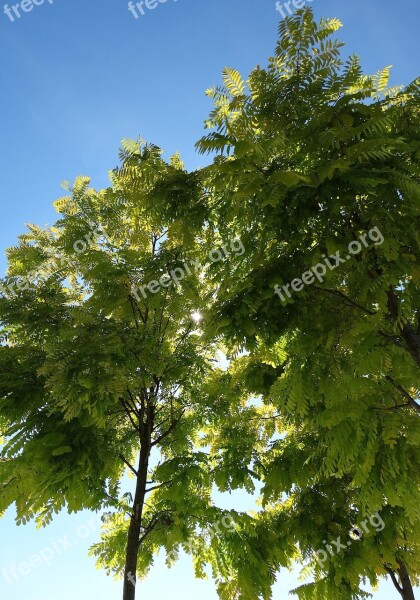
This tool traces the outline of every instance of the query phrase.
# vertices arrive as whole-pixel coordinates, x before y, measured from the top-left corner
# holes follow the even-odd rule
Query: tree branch
[[[164,482],[151,488],[145,490],[145,493],[150,493],[150,492],[160,488],[171,483],[173,481],[171,480]]]
[[[152,442],[151,446],[153,447],[157,445],[171,433],[176,428],[185,412],[185,410],[183,410],[179,418],[172,422],[171,426],[168,429],[168,430],[161,435],[155,440]]]
[[[135,422],[132,417],[131,412],[132,412],[130,408],[128,407],[127,406],[124,399],[122,398],[120,398],[120,402],[122,405],[134,428],[137,432],[140,432],[140,425]]]
[[[126,460],[124,456],[120,453],[118,456],[126,465],[132,472],[137,478],[138,476],[138,471]]]
[[[419,414],[420,412],[420,406],[416,401],[405,389],[394,381],[390,376],[386,376],[385,379],[399,391],[404,397],[408,402],[408,406],[409,405],[415,409]]]
[[[264,417],[260,416],[256,417],[254,417],[247,420],[252,421],[259,420],[257,421],[264,420],[269,420],[281,418],[281,414],[277,414],[275,415]]]
[[[356,308],[371,316],[378,314],[374,311],[372,311],[356,303],[343,293],[337,290],[332,290],[324,288],[314,285],[312,285],[312,288],[341,298],[344,300],[346,305],[351,307]]]
[[[383,410],[387,411],[398,410],[399,408],[410,407],[412,406],[408,403],[404,404],[396,405],[395,406],[389,407],[375,407],[374,410]]]
[[[403,594],[403,590],[400,586],[396,577],[395,573],[390,568],[385,565],[384,565],[386,570],[390,576],[395,587],[401,595]]]
[[[129,388],[127,386],[127,391],[131,401],[131,407],[135,415],[139,418],[140,416],[139,412],[137,408],[135,400]],[[128,402],[127,403],[128,405]]]
[[[17,479],[17,477],[13,477],[13,478],[9,480],[6,484],[3,484],[2,489],[3,490],[7,488],[13,481]]]
[[[393,287],[390,286],[387,292],[387,302],[388,314],[391,319],[398,324],[398,328],[406,344],[406,348],[416,362],[419,367],[420,365],[420,336],[414,329],[411,324],[406,322],[402,327],[398,321],[400,313],[399,306],[399,299]]]

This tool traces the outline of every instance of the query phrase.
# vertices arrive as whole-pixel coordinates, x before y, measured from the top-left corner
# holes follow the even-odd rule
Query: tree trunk
[[[391,568],[385,567],[389,574],[395,587],[401,596],[403,600],[415,600],[415,598],[411,582],[405,563],[401,560],[397,559],[397,563],[400,566],[396,574]],[[397,578],[398,573],[399,582]]]
[[[403,327],[399,326],[400,331],[406,343],[407,349],[414,359],[418,366],[420,366],[420,333],[419,329],[415,330],[410,323],[406,323]],[[391,286],[387,293],[388,300],[387,304],[389,315],[393,321],[397,321],[400,314],[400,310],[398,297],[393,288]],[[419,327],[420,329],[420,322]]]
[[[135,600],[136,590],[136,576],[140,537],[142,526],[142,519],[147,483],[149,460],[151,449],[151,428],[146,425],[145,430],[145,434],[141,442],[141,446],[136,488],[132,514],[128,533],[124,577],[123,600]]]
[[[402,589],[401,595],[404,600],[415,600],[414,592],[408,572],[406,566],[404,562],[398,559],[399,571],[398,570],[401,583]]]

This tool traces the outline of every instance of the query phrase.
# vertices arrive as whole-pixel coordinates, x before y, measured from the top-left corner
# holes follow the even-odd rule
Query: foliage
[[[278,513],[288,515],[290,526],[282,524],[281,547],[295,541],[304,561],[341,533],[343,539],[351,522],[379,512],[386,523],[386,530],[357,544],[348,554],[329,558],[321,569],[313,562],[316,583],[295,590],[300,598],[359,598],[366,577],[374,584],[391,570],[398,573],[401,561],[406,563],[414,584],[419,582],[418,536],[419,412],[420,317],[419,244],[419,80],[405,88],[388,88],[389,67],[373,76],[364,76],[357,55],[343,62],[335,35],[341,24],[335,19],[316,22],[307,8],[280,23],[280,39],[266,69],[256,67],[246,82],[233,68],[223,71],[224,85],[208,91],[215,104],[206,127],[214,130],[198,142],[198,150],[217,154],[205,173],[206,187],[209,191],[210,225],[216,236],[240,235],[247,250],[234,272],[221,264],[213,281],[218,290],[209,315],[209,335],[222,335],[232,355],[245,348],[265,372],[267,351],[272,354],[272,367],[282,370],[280,376],[265,382],[264,400],[278,412],[285,428],[283,437],[260,455],[260,472],[268,521]],[[274,291],[338,252],[347,259],[332,269],[326,269],[325,277],[281,301]],[[373,229],[378,235],[353,258],[346,257],[348,245]]]
[[[193,557],[197,577],[205,577],[210,567],[222,600],[269,599],[278,572],[301,563],[303,585],[292,592],[301,600],[332,598],[354,600],[368,596],[362,586],[389,575],[405,599],[419,581],[419,413],[420,313],[418,206],[420,197],[419,80],[404,88],[388,88],[389,67],[372,76],[364,76],[358,56],[341,59],[342,44],[334,37],[342,24],[336,19],[316,21],[308,8],[281,22],[276,50],[266,69],[256,67],[246,82],[235,69],[224,69],[222,86],[207,91],[215,103],[206,126],[212,130],[196,144],[200,152],[215,154],[210,166],[188,174],[178,154],[165,162],[158,147],[142,142],[125,141],[109,188],[96,192],[82,176],[55,205],[62,218],[48,230],[33,225],[8,252],[9,266],[4,289],[14,288],[16,295],[0,297],[0,320],[9,342],[0,348],[0,427],[5,439],[0,466],[0,512],[16,503],[18,523],[35,517],[44,526],[58,510],[108,510],[101,541],[91,549],[101,567],[118,575],[124,571],[124,600],[135,598],[129,577],[147,575],[159,550],[165,552],[170,566],[183,549]],[[290,283],[329,256],[345,256],[321,278],[280,301],[275,289]],[[254,513],[218,509],[213,493],[240,490],[261,498]],[[245,246],[244,255],[185,271],[187,262],[203,265],[211,250],[238,237]],[[141,292],[141,288],[177,269],[184,273],[178,282]],[[360,540],[349,541],[348,532],[364,522],[369,524]],[[135,480],[135,494],[122,493],[126,470]],[[347,259],[349,244],[364,237],[367,243]],[[339,552],[324,551],[339,538],[347,547]],[[229,359],[226,368],[215,367],[222,349]],[[190,317],[196,310],[204,316],[199,325]],[[214,528],[226,519],[234,525]],[[375,528],[373,517],[385,524]]]
[[[120,573],[125,563],[125,534],[134,510],[125,495],[120,495],[121,479],[126,468],[136,474],[135,462],[141,449],[162,448],[163,462],[153,475],[158,485],[166,481],[168,468],[176,461],[179,466],[173,472],[172,492],[204,461],[192,452],[202,420],[199,409],[201,400],[198,383],[212,371],[213,348],[203,340],[190,314],[202,304],[197,274],[191,271],[181,284],[162,287],[157,293],[137,294],[138,282],[150,282],[194,255],[196,243],[189,229],[202,219],[203,209],[194,176],[186,173],[177,155],[166,165],[156,147],[139,143],[124,142],[121,168],[111,173],[112,187],[98,192],[89,187],[88,178],[78,178],[70,194],[54,203],[62,218],[48,231],[31,225],[28,233],[21,236],[17,247],[9,249],[9,269],[6,283],[19,281],[14,297],[6,296],[0,300],[1,321],[9,333],[9,344],[0,348],[1,370],[5,373],[0,384],[0,408],[1,430],[6,438],[0,468],[3,487],[0,498],[1,512],[15,502],[18,524],[35,517],[41,526],[51,521],[52,514],[64,507],[71,511],[112,507],[115,539],[106,534],[97,554],[107,557],[107,567]],[[141,526],[143,534],[169,520],[169,510],[156,495],[156,509],[150,502]],[[201,512],[212,505],[207,489],[211,481],[204,468],[201,482],[191,479],[188,498],[190,502],[195,494]],[[190,508],[182,499],[170,508],[179,524]],[[144,553],[138,569],[145,574],[152,560]],[[189,226],[177,218],[190,206]],[[62,268],[54,273],[47,267],[59,257]],[[148,481],[152,467],[142,465]],[[172,202],[179,208],[174,213]]]

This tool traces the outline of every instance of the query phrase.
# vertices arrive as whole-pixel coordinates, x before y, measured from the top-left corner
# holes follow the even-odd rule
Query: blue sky
[[[61,195],[60,182],[81,174],[90,176],[96,188],[107,184],[107,172],[116,165],[120,139],[142,137],[162,147],[167,157],[179,149],[189,169],[204,164],[206,159],[194,153],[194,144],[203,132],[203,122],[212,106],[204,93],[207,88],[219,83],[223,66],[236,66],[245,76],[257,64],[264,65],[275,45],[279,15],[272,0],[169,0],[136,20],[128,10],[127,0],[51,0],[12,21],[4,13],[0,3],[0,77],[2,93],[0,100],[1,240],[0,273],[6,268],[2,250],[15,243],[17,234],[24,232],[24,222],[51,223],[56,219],[51,202]],[[37,532],[33,524],[16,528],[10,511],[0,523],[0,594],[14,600],[72,600],[92,597],[113,600],[120,597],[121,586],[94,569],[93,559],[86,559],[88,546],[97,539],[97,524],[86,538],[80,535],[92,515],[60,515],[49,528]],[[373,72],[387,65],[394,65],[391,83],[410,83],[418,74],[416,60],[419,53],[418,25],[420,13],[418,0],[395,2],[388,0],[313,0],[312,5],[317,15],[339,17],[345,25],[341,35],[348,53],[359,52],[366,72]],[[142,584],[140,597],[163,597],[166,593],[175,598],[214,600],[216,595],[211,582],[195,581],[187,558],[170,572],[158,563],[149,581]],[[36,567],[10,586],[1,574],[1,569],[30,558],[47,547],[54,553],[50,564]],[[289,590],[298,585],[297,576],[282,573],[274,592],[274,600],[287,599]],[[388,600],[398,595],[393,587],[386,584],[373,597],[379,600]],[[241,495],[225,500],[228,507],[246,507],[245,498]]]

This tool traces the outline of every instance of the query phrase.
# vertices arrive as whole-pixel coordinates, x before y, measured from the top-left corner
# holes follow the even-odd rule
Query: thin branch
[[[105,491],[104,492],[105,496],[110,500],[114,503],[113,504],[120,508],[121,504],[118,498],[113,497],[110,495]],[[131,512],[124,510],[124,513],[130,517],[131,517]]]
[[[187,408],[191,406],[187,404],[184,404],[183,408],[178,408],[174,410],[172,407],[173,397],[172,395],[170,399],[171,401],[171,413],[168,417],[157,423],[153,430],[154,431],[161,429],[164,424],[168,421],[173,421],[174,417],[174,414],[178,412],[185,412],[185,408]],[[156,414],[157,414],[166,407],[162,407]]]
[[[398,410],[399,408],[410,407],[411,407],[411,404],[407,403],[406,404],[394,405],[396,406],[388,407],[374,407],[374,410],[383,410],[387,411]]]
[[[129,292],[128,297],[136,324],[136,328],[138,329],[138,323],[137,318],[135,312],[137,310],[144,325],[146,323],[147,319],[147,315],[143,315],[143,314],[140,309],[131,292],[132,290],[126,285],[125,287],[127,288]]]
[[[149,493],[157,489],[159,489],[164,486],[169,484],[173,481],[171,480],[164,482],[151,488],[145,490],[145,493]]]
[[[398,328],[406,344],[406,348],[416,362],[419,367],[420,365],[420,337],[409,322],[405,322],[401,327],[401,322],[399,322],[400,310],[399,298],[392,286],[390,286],[387,292],[388,301],[387,302],[388,314],[391,320],[397,323]]]
[[[156,521],[156,522],[152,524],[146,529],[144,534],[141,536],[140,537],[138,542],[139,546],[142,544],[145,539],[153,530],[157,525],[159,521]]]
[[[420,412],[420,406],[416,401],[404,388],[395,382],[394,381],[390,376],[386,376],[385,379],[399,391],[405,398],[408,402],[409,405],[414,408],[419,414]]]
[[[167,297],[170,288],[166,288],[165,291],[164,301],[162,305],[162,307],[159,325],[158,331],[158,335],[160,335],[162,329],[162,325],[164,316],[165,309]],[[161,343],[163,342],[166,331],[166,328],[160,341]],[[169,318],[166,326],[167,327],[169,323]]]
[[[175,512],[173,511],[168,509],[166,510],[157,512],[153,517],[150,523],[147,527],[143,527],[144,531],[144,533],[139,539],[139,546],[143,542],[146,537],[154,530],[159,523],[161,519],[160,520],[160,515],[166,514],[170,512]]]
[[[341,298],[345,301],[346,305],[356,308],[363,311],[366,314],[373,316],[377,314],[375,311],[372,311],[356,303],[343,293],[337,290],[332,290],[324,288],[314,285],[312,285],[312,288]]]
[[[120,398],[120,403],[121,403],[135,430],[139,432],[140,431],[140,427],[139,424],[136,424],[132,417],[130,408],[127,408],[127,406],[124,399],[122,398]]]
[[[402,596],[404,590],[403,589],[399,584],[395,574],[389,567],[385,566],[386,571],[387,571],[390,576],[395,587]]]
[[[168,429],[168,430],[161,435],[155,440],[152,442],[151,447],[153,447],[157,445],[164,439],[169,435],[170,435],[179,423],[181,419],[185,412],[185,410],[183,410],[179,418],[172,422],[171,426]]]
[[[181,337],[175,348],[173,352],[173,353],[174,358],[178,349],[182,343],[187,337],[190,333],[192,329],[193,324],[190,322],[185,332]]]
[[[281,418],[281,415],[279,414],[275,415],[266,417],[255,417],[247,420],[250,420],[248,421],[263,420],[268,420]]]
[[[120,453],[118,456],[132,472],[137,478],[138,476],[138,471],[126,460],[124,456]]]
[[[159,236],[158,237],[155,233],[156,237],[156,241],[160,241],[160,239],[161,239],[167,234],[168,230],[168,227],[167,229],[163,231],[163,233]]]
[[[127,391],[130,397],[131,403],[131,407],[134,413],[137,417],[140,417],[139,411],[138,411],[135,400],[129,388],[127,386]]]
[[[139,331],[139,325],[135,311],[134,305],[134,301],[131,295],[128,296],[130,302],[134,318],[137,331],[138,329]]]
[[[394,344],[406,350],[406,346],[405,346],[400,342],[398,338],[386,332],[382,331],[380,331],[379,334],[386,339],[391,341]]]
[[[166,324],[163,331],[162,335],[159,341],[161,345],[165,337],[166,333],[167,330],[170,322],[170,317],[168,317],[167,320]]]
[[[13,478],[9,480],[6,484],[3,484],[2,489],[3,490],[7,488],[13,481],[17,479],[17,477],[13,477]]]

